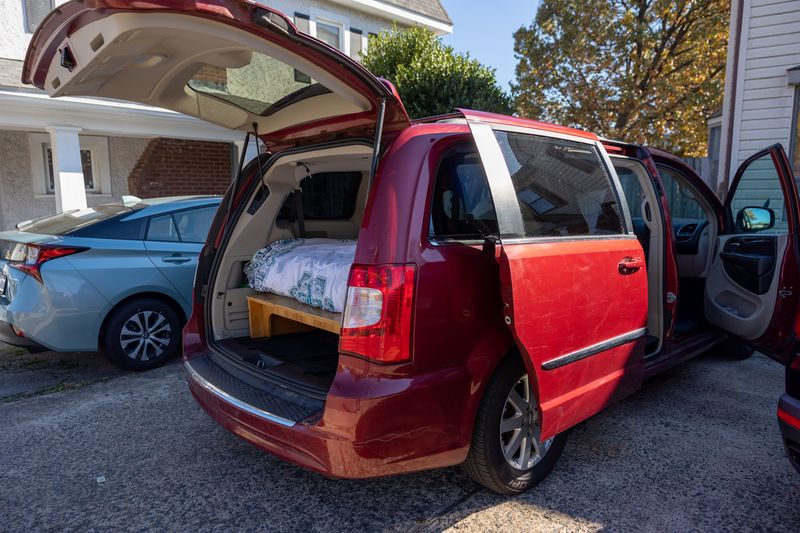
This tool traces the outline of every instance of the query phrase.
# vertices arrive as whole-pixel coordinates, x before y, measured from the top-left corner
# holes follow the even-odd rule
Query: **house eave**
[[[115,136],[146,137],[161,137],[228,142],[241,141],[242,135],[237,132],[228,130],[176,112],[132,103],[100,99],[71,97],[51,98],[42,91],[4,87],[0,86],[0,108],[3,112],[0,116],[0,129],[7,129],[27,131],[41,131],[56,125],[65,125],[77,127],[87,133]]]
[[[350,8],[354,8],[367,13],[396,21],[399,24],[409,26],[421,26],[431,30],[437,35],[453,34],[453,24],[448,22],[438,20],[413,11],[379,1],[380,0],[330,0],[333,2],[344,5]]]

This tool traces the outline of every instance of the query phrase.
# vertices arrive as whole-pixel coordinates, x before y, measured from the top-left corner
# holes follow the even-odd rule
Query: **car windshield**
[[[68,211],[55,215],[20,223],[17,227],[20,231],[46,235],[65,235],[77,230],[120,215],[133,212],[132,208],[119,204],[110,204],[90,208]]]

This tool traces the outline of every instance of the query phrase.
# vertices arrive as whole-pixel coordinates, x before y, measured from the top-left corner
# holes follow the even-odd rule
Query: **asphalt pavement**
[[[648,382],[641,391],[572,430],[562,458],[549,478],[534,490],[516,498],[497,497],[476,486],[456,468],[367,481],[332,480],[300,469],[262,452],[219,427],[204,414],[189,394],[179,361],[147,373],[122,373],[96,354],[30,354],[0,346],[0,531],[96,530],[219,531],[695,531],[800,531],[800,476],[789,466],[781,446],[774,411],[783,386],[783,369],[760,354],[741,362],[715,355],[702,356]]]

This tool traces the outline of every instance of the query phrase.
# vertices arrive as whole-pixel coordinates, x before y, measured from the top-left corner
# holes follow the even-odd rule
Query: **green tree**
[[[515,34],[515,50],[518,59],[517,82],[513,88],[517,111],[522,115],[578,126],[605,136],[658,146],[686,156],[705,155],[707,132],[706,119],[722,102],[730,0],[542,0],[532,26],[520,28]]]
[[[494,71],[466,55],[456,53],[451,46],[447,46],[429,30],[417,27],[401,30],[396,27],[370,39],[368,50],[362,58],[363,65],[374,73],[391,81],[396,87],[411,117],[418,118],[452,112],[455,108],[465,108],[510,114],[513,110],[511,98],[498,85]]]

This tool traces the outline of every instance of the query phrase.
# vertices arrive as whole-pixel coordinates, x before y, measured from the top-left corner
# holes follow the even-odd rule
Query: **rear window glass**
[[[268,116],[289,105],[314,96],[330,93],[331,91],[304,74],[279,60],[257,52],[253,52],[244,66],[233,68],[224,68],[206,64],[189,80],[188,85],[194,91],[228,102],[256,115]]]
[[[525,237],[562,237],[624,234],[623,225],[617,198],[608,172],[599,155],[595,146],[578,142],[534,135],[496,131],[496,136],[511,175],[524,225]]]
[[[121,218],[125,215],[133,212],[132,208],[117,204],[112,204],[78,210],[73,210],[23,223],[19,225],[18,229],[25,232],[49,235],[65,235],[101,222],[110,220],[116,217]]]
[[[498,224],[494,206],[484,168],[474,145],[453,150],[443,158],[438,169],[431,205],[430,235],[436,239],[471,240],[498,233]]]
[[[328,173],[318,173],[304,179],[300,183],[304,220],[350,220],[355,212],[356,204],[362,178],[362,172],[330,172]],[[290,193],[280,211],[278,219],[293,221],[297,220],[295,193]]]

